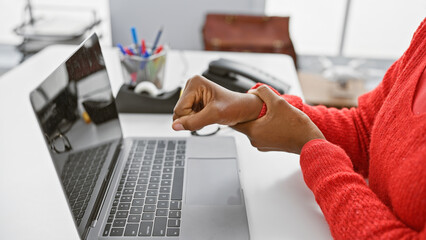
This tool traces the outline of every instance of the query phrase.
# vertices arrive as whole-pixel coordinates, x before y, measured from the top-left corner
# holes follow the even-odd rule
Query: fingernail
[[[177,131],[185,130],[185,129],[181,123],[177,123],[173,125],[173,129]]]

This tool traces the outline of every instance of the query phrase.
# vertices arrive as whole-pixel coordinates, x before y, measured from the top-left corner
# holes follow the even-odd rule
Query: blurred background
[[[413,33],[425,16],[426,10],[426,1],[422,0],[258,0],[237,0],[233,1],[217,0],[95,0],[75,0],[71,1],[59,0],[0,0],[0,75],[5,73],[48,45],[55,44],[78,44],[90,32],[95,31],[100,35],[103,46],[113,46],[119,42],[131,41],[127,24],[135,24],[139,32],[148,38],[152,38],[159,26],[164,26],[164,38],[173,49],[203,50],[202,27],[206,14],[212,12],[222,12],[242,14],[252,14],[270,16],[290,16],[289,29],[291,39],[298,57],[298,72],[305,98],[308,102],[339,106],[357,105],[353,98],[377,85],[386,70],[394,60],[400,56],[408,46]],[[322,86],[330,82],[346,79],[343,75],[351,79],[362,78],[363,82],[361,87],[340,82],[340,86],[349,87],[354,93],[344,92],[339,95],[340,100],[336,102],[324,100],[328,96],[317,95],[316,84]]]

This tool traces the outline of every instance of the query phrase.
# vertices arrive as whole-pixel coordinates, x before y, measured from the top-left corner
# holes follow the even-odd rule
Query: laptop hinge
[[[90,226],[85,228],[86,229],[83,235],[85,237],[82,239],[86,239],[89,233],[89,229],[95,227],[97,223],[97,221],[101,212],[102,207],[105,201],[105,196],[109,188],[111,179],[116,165],[122,148],[122,140],[119,140],[119,141],[116,148],[115,149],[112,159],[108,168],[108,172],[103,181],[100,191],[93,208],[94,210],[91,214],[88,222],[90,222]]]

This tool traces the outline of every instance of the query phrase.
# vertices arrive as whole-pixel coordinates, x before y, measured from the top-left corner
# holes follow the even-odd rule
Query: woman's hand
[[[189,79],[181,96],[174,109],[172,129],[177,130],[190,130],[192,131],[200,129],[205,126],[215,123],[232,126],[236,124],[246,122],[257,118],[262,108],[263,103],[256,95],[243,93],[234,92],[224,88],[200,76],[195,76]]]
[[[325,139],[322,133],[306,114],[291,105],[281,97],[277,95],[270,89],[266,86],[261,86],[255,90],[251,90],[248,92],[259,97],[267,106],[267,111],[264,116],[256,120],[235,125],[233,128],[247,135],[250,140],[252,145],[260,151],[285,151],[299,154],[303,146],[309,141],[315,139]]]

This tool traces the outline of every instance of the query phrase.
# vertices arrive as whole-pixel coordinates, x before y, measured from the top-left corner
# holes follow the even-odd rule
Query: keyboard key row
[[[179,236],[180,232],[179,228],[180,226],[180,220],[176,219],[169,219],[168,221],[166,217],[156,217],[154,221],[143,221],[138,224],[136,223],[129,223],[126,225],[121,221],[115,221],[113,225],[107,224],[103,232],[103,236],[109,236],[107,235],[114,236],[146,236]]]

